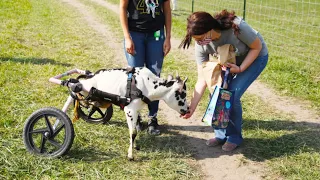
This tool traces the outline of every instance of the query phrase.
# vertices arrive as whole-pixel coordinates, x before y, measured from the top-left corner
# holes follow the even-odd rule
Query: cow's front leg
[[[135,129],[137,123],[138,113],[136,110],[126,107],[125,106],[124,110],[126,114],[126,117],[129,130],[130,138],[130,145],[128,151],[128,158],[129,160],[133,160],[134,159],[133,154],[133,148],[135,144],[135,139],[137,135],[136,127]]]

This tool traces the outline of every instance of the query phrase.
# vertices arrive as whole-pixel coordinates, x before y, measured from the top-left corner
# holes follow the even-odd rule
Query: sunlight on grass
[[[115,55],[110,51],[101,37],[88,26],[84,26],[83,21],[75,11],[64,3],[48,1],[26,1],[22,0],[13,4],[8,1],[1,1],[0,6],[9,11],[1,11],[1,17],[8,20],[2,24],[3,29],[0,41],[1,48],[0,61],[0,76],[1,92],[0,97],[4,102],[5,106],[0,107],[2,118],[0,122],[0,142],[1,146],[0,169],[0,179],[50,179],[54,178],[65,179],[85,178],[92,179],[183,179],[191,178],[196,180],[201,175],[186,163],[191,156],[189,151],[182,144],[181,138],[173,135],[165,135],[158,138],[149,136],[145,133],[141,133],[139,142],[143,151],[136,152],[136,162],[128,162],[126,158],[129,141],[129,135],[127,125],[122,111],[116,109],[110,123],[106,125],[99,125],[89,124],[80,119],[74,126],[76,137],[71,149],[67,155],[61,158],[45,158],[29,154],[24,147],[21,135],[26,118],[34,111],[40,108],[49,106],[61,108],[68,95],[68,90],[48,82],[48,78],[74,68],[87,69],[94,71],[103,68],[119,66],[112,60]],[[116,23],[116,16],[112,15],[111,20]],[[72,113],[68,113],[71,119],[73,117]],[[11,8],[14,4],[15,8]]]
[[[136,152],[136,161],[128,162],[126,158],[129,139],[128,128],[122,111],[115,107],[115,111],[111,120],[107,125],[97,125],[78,120],[74,125],[76,136],[70,151],[67,155],[60,158],[46,158],[30,155],[26,150],[21,135],[26,118],[33,112],[39,108],[52,106],[61,109],[68,95],[67,89],[48,82],[48,78],[74,68],[87,69],[93,71],[103,68],[118,66],[117,62],[111,60],[117,55],[109,49],[100,35],[84,24],[77,11],[63,3],[57,1],[17,0],[13,1],[0,1],[0,7],[6,11],[0,11],[0,17],[5,20],[0,25],[2,29],[0,39],[0,98],[4,104],[0,108],[1,115],[0,126],[0,179],[173,179],[201,179],[201,172],[195,167],[188,163],[193,157],[193,152],[185,143],[185,136],[179,136],[174,133],[169,132],[157,137],[150,136],[142,132],[137,142],[142,150]],[[295,123],[291,121],[292,116],[281,113],[265,104],[257,97],[245,94],[243,99],[244,117],[243,129],[245,140],[243,147],[245,158],[257,161],[267,162],[272,169],[273,174],[290,179],[319,179],[320,144],[319,135],[319,125],[305,122]],[[183,78],[188,76],[188,94],[189,98],[196,81],[195,62],[173,49],[166,59],[164,65],[163,76],[174,73],[178,71]],[[265,81],[276,82],[285,82],[277,79],[280,75],[298,83],[289,88],[306,90],[299,86],[304,80],[305,71],[296,69],[296,80],[285,73],[293,67],[283,58],[284,64],[270,63],[271,68],[266,71],[262,77]],[[117,15],[105,8],[87,0],[82,0],[89,8],[90,12],[95,12],[101,21],[115,30],[115,37],[121,40],[122,34]],[[203,112],[207,104],[208,91],[200,103],[199,111]],[[184,28],[184,22],[174,20],[174,35],[176,36],[175,28]],[[73,118],[70,110],[69,117]]]

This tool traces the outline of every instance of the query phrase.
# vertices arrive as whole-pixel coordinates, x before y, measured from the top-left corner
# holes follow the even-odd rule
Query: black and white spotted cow
[[[188,110],[188,104],[186,100],[186,86],[185,81],[183,81],[178,77],[174,79],[170,74],[167,79],[163,79],[158,77],[152,73],[149,69],[145,68],[135,68],[132,75],[135,81],[136,87],[141,90],[143,95],[151,101],[158,100],[164,100],[167,105],[181,114],[186,114]],[[128,75],[126,69],[112,69],[110,70],[101,70],[96,73],[92,78],[80,81],[83,86],[87,89],[91,89],[92,86],[97,89],[105,92],[122,96],[126,95]],[[137,133],[136,127],[137,123],[138,113],[146,104],[140,98],[132,100],[124,109],[130,134],[130,146],[128,150],[128,157],[131,161],[133,158],[133,148],[135,144],[135,140]]]

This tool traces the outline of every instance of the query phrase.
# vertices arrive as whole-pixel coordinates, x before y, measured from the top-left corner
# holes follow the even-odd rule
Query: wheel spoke
[[[40,148],[40,153],[44,153],[46,140],[43,134],[42,136]]]
[[[45,116],[45,119],[47,127],[48,128],[50,133],[53,133],[53,129],[51,124],[49,120],[47,115],[43,115]]]
[[[90,117],[96,112],[96,108],[94,107],[93,106],[90,112],[89,111],[88,117]]]
[[[47,131],[47,128],[40,128],[42,129],[37,129],[29,132],[30,134],[37,133],[42,133]]]
[[[101,116],[102,117],[104,117],[104,113],[102,112],[100,108],[97,108],[97,110]]]
[[[59,135],[59,133],[63,128],[64,130],[65,124],[63,124],[55,130],[51,137],[52,138],[54,138],[58,133]]]
[[[48,142],[49,142],[53,145],[58,148],[61,148],[61,144],[55,140],[53,139],[49,139]]]

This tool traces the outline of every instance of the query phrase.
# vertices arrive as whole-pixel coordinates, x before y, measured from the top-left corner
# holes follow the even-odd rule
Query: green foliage
[[[128,162],[126,158],[129,139],[128,129],[123,112],[116,109],[110,123],[106,125],[100,125],[88,124],[81,120],[74,124],[76,136],[72,147],[67,156],[52,159],[31,155],[25,149],[22,138],[22,132],[25,121],[30,114],[41,107],[56,107],[61,109],[68,95],[67,89],[48,82],[48,78],[74,68],[87,69],[94,71],[104,68],[121,66],[116,62],[111,60],[117,55],[105,45],[105,40],[88,26],[84,26],[83,20],[72,7],[58,1],[17,0],[13,1],[0,1],[0,19],[6,20],[1,23],[0,56],[0,98],[2,102],[0,109],[1,114],[0,127],[0,179],[146,179],[199,179],[200,175],[187,163],[192,153],[185,145],[180,136],[168,133],[156,138],[148,135],[144,132],[137,141],[143,150],[136,153],[137,157],[135,162]],[[104,16],[113,27],[118,26],[117,16],[105,10]],[[72,113],[68,113],[70,118],[74,117]],[[120,33],[116,35],[120,40]]]
[[[319,152],[320,148],[320,141],[317,137],[320,135],[319,124],[310,122],[293,122],[291,116],[286,114],[280,114],[274,109],[263,103],[258,97],[245,96],[243,100],[244,108],[244,114],[243,131],[245,140],[243,145],[245,149],[243,152],[245,157],[256,161],[267,162],[272,169],[273,173],[285,177],[285,179],[319,179],[320,175],[320,165],[319,167],[320,156]]]
[[[0,97],[2,101],[0,127],[0,179],[201,179],[201,175],[196,168],[188,164],[193,153],[185,142],[186,137],[170,131],[156,137],[149,136],[143,131],[137,141],[142,150],[138,152],[136,161],[130,163],[126,159],[128,144],[128,129],[122,112],[116,109],[110,123],[106,125],[100,125],[88,124],[81,120],[74,124],[76,136],[71,149],[66,157],[51,159],[31,155],[27,153],[21,138],[23,126],[27,117],[34,111],[40,108],[50,106],[61,108],[67,96],[68,90],[48,82],[48,78],[74,68],[94,70],[102,68],[120,66],[111,60],[117,55],[106,46],[104,40],[89,27],[83,25],[83,21],[74,9],[59,1],[17,0],[13,1],[3,0],[0,3],[0,17],[3,21],[0,25]],[[258,97],[246,95],[243,99],[244,117],[243,131],[245,139],[243,150],[245,158],[257,161],[267,162],[273,171],[270,175],[287,179],[320,179],[319,130],[319,125],[315,123],[293,123],[289,115],[278,112],[262,102]],[[316,71],[317,65],[310,67],[305,66],[299,62],[293,62],[288,58],[272,54],[269,64],[261,79],[275,86],[281,93],[299,97],[318,103],[319,91]],[[178,71],[183,78],[188,76],[189,97],[196,81],[196,69],[194,60],[188,58],[174,48],[166,58],[162,76]],[[97,13],[100,21],[114,29],[115,38],[122,40],[122,34],[117,15],[106,8],[86,0],[82,2],[89,7],[90,12]],[[173,33],[175,37],[183,38],[183,34],[177,30],[185,28],[185,17],[173,17]],[[204,110],[207,103],[206,93],[200,105],[200,111]],[[68,113],[71,118],[73,113]],[[113,1],[116,5],[119,1]],[[190,12],[181,11],[186,14]]]

